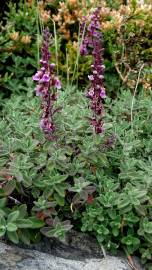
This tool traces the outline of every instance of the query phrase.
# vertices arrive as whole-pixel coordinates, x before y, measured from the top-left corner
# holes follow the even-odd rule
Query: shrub
[[[135,101],[133,109],[132,121],[130,121],[132,97],[129,91],[123,92],[117,102],[107,99],[106,130],[105,136],[94,135],[86,117],[90,112],[87,105],[87,101],[80,91],[67,89],[60,93],[57,106],[64,105],[62,111],[55,120],[56,121],[58,138],[55,142],[46,141],[38,125],[40,106],[38,99],[32,96],[29,91],[28,96],[22,96],[14,97],[5,104],[0,125],[0,138],[1,154],[0,158],[1,176],[0,204],[1,208],[0,215],[0,236],[7,235],[8,239],[16,243],[20,241],[29,243],[40,239],[40,232],[47,236],[64,237],[65,232],[70,229],[72,225],[77,229],[88,232],[96,236],[99,242],[104,245],[106,249],[114,251],[123,247],[129,255],[139,251],[144,263],[152,257],[151,244],[151,221],[151,158],[150,154],[152,150],[151,137],[151,96],[140,95]],[[33,88],[29,80],[29,88]]]
[[[147,97],[142,93],[136,98],[132,111],[132,95],[128,92],[122,92],[118,99],[111,104],[109,99],[110,114],[108,117],[112,124],[115,131],[116,139],[115,147],[106,153],[107,162],[104,166],[104,168],[98,167],[95,170],[97,190],[96,188],[96,195],[92,204],[88,205],[82,215],[82,231],[88,231],[96,236],[99,242],[105,246],[107,250],[111,250],[115,251],[123,246],[127,254],[133,254],[134,252],[142,257],[143,263],[152,258],[152,249],[151,251],[152,237],[151,194],[152,190],[151,175],[151,160],[152,142],[151,138],[152,130],[150,122],[152,110],[151,109],[151,94]],[[147,267],[152,265],[148,263]]]
[[[61,93],[58,106],[64,105],[62,112],[55,120],[57,128],[57,136],[58,140],[51,143],[45,139],[39,128],[40,106],[37,98],[19,96],[12,97],[11,101],[7,101],[3,114],[4,119],[1,122],[1,133],[0,137],[1,153],[1,196],[2,200],[1,211],[1,236],[5,234],[7,227],[7,218],[8,214],[18,211],[16,219],[10,222],[14,224],[14,234],[7,233],[8,238],[14,242],[23,241],[29,243],[31,236],[32,228],[43,227],[42,232],[49,236],[54,235],[56,236],[64,233],[64,228],[55,217],[57,216],[62,221],[71,220],[73,215],[71,211],[70,204],[84,204],[95,189],[94,185],[91,181],[95,178],[91,172],[90,164],[86,157],[92,152],[91,158],[98,162],[104,158],[100,156],[100,151],[96,151],[96,144],[99,145],[103,138],[99,138],[93,142],[92,131],[85,116],[90,114],[87,108],[86,98],[82,98],[80,93],[68,90]],[[19,215],[20,207],[25,209],[25,216]],[[63,223],[65,230],[69,227],[68,223]],[[46,229],[43,228],[47,226],[46,224],[50,224]],[[90,150],[85,150],[88,146]],[[38,235],[37,231],[34,235]]]
[[[152,81],[151,70],[151,65],[152,53],[151,49],[152,43],[151,41],[152,23],[151,13],[152,9],[151,5],[146,4],[141,6],[136,3],[136,1],[131,1],[130,5],[125,6],[121,4],[117,10],[108,8],[107,6],[101,8],[101,13],[102,29],[104,36],[107,58],[107,64],[111,68],[110,57],[113,64],[113,70],[115,69],[121,80],[123,84],[127,85],[131,89],[135,88],[136,81],[140,67],[144,64],[142,71],[142,75],[140,79],[140,83],[146,90],[150,90]]]
[[[18,94],[21,92],[26,91],[26,79],[32,76],[37,66],[38,50],[37,38],[36,15],[36,8],[34,5],[30,7],[22,1],[17,5],[10,2],[9,7],[9,12],[5,13],[6,19],[6,23],[1,22],[0,27],[1,31],[0,44],[0,50],[1,54],[0,59],[1,65],[0,69],[1,75],[0,79],[1,91],[5,97],[9,96],[12,92]]]
[[[108,91],[115,95],[120,86],[124,85],[128,87],[132,90],[135,86],[136,81],[140,67],[144,64],[140,81],[140,85],[146,90],[151,89],[152,78],[151,73],[151,34],[152,30],[151,13],[152,9],[150,4],[140,5],[135,1],[130,1],[130,4],[126,5],[122,5],[122,1],[114,1],[114,3],[110,1],[102,1],[101,14],[101,29],[103,33],[105,45],[105,60],[106,70],[105,77]],[[61,62],[59,58],[59,66],[66,74],[67,70],[66,62],[63,58],[67,55],[69,60],[68,64],[69,72],[69,76],[73,77],[73,64],[77,58],[77,54],[74,49],[78,44],[78,26],[82,18],[82,15],[90,16],[90,11],[93,6],[93,4],[88,5],[82,14],[82,12],[72,20],[64,20],[68,17],[71,18],[70,9],[70,4],[62,3],[57,15],[53,17],[57,22],[58,27],[57,28],[60,34],[63,33],[63,37],[61,41],[62,47],[67,47],[64,50],[64,54]],[[89,71],[88,61],[91,59],[87,58],[85,64],[86,70],[80,57],[80,61],[77,72],[75,75],[75,81],[79,81],[82,85],[83,82],[80,77],[84,70]],[[77,12],[79,12],[79,8],[77,8]],[[68,41],[63,42],[64,39]]]

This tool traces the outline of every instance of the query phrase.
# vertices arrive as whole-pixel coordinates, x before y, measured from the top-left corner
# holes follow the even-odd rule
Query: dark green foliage
[[[32,76],[35,71],[37,66],[38,56],[37,31],[36,16],[36,8],[34,5],[30,7],[22,1],[17,5],[10,2],[9,5],[9,12],[5,13],[6,24],[0,23],[0,29],[1,33],[0,40],[0,74],[1,72],[0,81],[1,92],[4,97],[9,96],[12,92],[15,93],[25,92],[26,90],[25,86],[27,78]]]

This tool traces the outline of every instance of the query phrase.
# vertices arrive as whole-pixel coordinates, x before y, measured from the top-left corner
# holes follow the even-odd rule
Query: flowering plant
[[[40,61],[41,68],[37,72],[33,77],[33,81],[37,82],[36,90],[36,94],[37,96],[41,96],[42,100],[42,104],[41,106],[43,111],[40,126],[48,138],[52,139],[52,134],[55,130],[55,126],[53,120],[53,116],[56,111],[57,110],[53,110],[54,101],[55,101],[57,97],[57,93],[52,90],[57,89],[61,89],[61,83],[57,76],[55,74],[55,64],[53,63],[49,63],[51,55],[49,51],[49,47],[51,39],[51,36],[48,28],[46,28],[43,33],[43,42],[41,51],[42,55],[42,59]]]
[[[106,97],[105,90],[103,83],[104,76],[103,75],[105,67],[103,64],[103,49],[101,43],[102,33],[101,35],[100,28],[100,21],[99,23],[100,15],[100,7],[97,7],[93,13],[90,18],[91,21],[87,27],[84,26],[86,26],[86,19],[85,17],[81,27],[82,44],[80,47],[80,51],[81,55],[86,55],[90,53],[92,54],[93,58],[93,62],[91,66],[92,70],[92,74],[88,76],[90,83],[91,84],[87,93],[86,94],[87,97],[91,99],[91,103],[90,107],[94,113],[92,120],[91,118],[91,123],[95,129],[95,132],[98,134],[102,133],[104,129],[103,128],[103,117],[104,115],[103,100]],[[86,32],[85,35],[84,40],[83,37],[83,32]]]

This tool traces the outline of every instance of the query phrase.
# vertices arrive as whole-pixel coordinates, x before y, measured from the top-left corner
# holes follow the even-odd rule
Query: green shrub
[[[81,94],[76,92],[68,90],[60,94],[59,105],[64,105],[61,115],[56,119],[57,131],[57,141],[52,143],[46,140],[41,132],[39,127],[40,107],[38,99],[29,97],[15,96],[8,100],[3,111],[3,119],[1,122],[1,132],[0,136],[1,154],[0,162],[1,172],[1,180],[2,182],[0,195],[2,199],[1,214],[1,237],[6,232],[9,239],[15,242],[22,241],[29,242],[31,237],[30,231],[35,228],[42,227],[41,231],[47,235],[62,236],[63,232],[70,227],[69,223],[61,223],[55,218],[56,216],[62,221],[71,220],[73,215],[71,211],[70,205],[80,201],[85,203],[89,196],[95,189],[93,182],[94,177],[91,172],[90,167],[90,162],[100,163],[105,157],[105,155],[101,156],[99,149],[96,153],[96,144],[99,145],[102,138],[93,142],[92,132],[85,115],[89,115],[86,98],[82,98]],[[16,220],[11,222],[14,224],[15,238],[7,232],[7,215],[18,210]],[[25,215],[21,218],[20,211],[20,207],[28,208]],[[92,152],[91,161],[87,160],[87,156]],[[45,224],[50,224],[49,229],[43,228]],[[25,219],[20,226],[20,219]],[[32,87],[29,80],[29,87]],[[23,223],[27,218],[27,222]]]
[[[151,156],[152,148],[152,141],[151,137],[152,133],[151,120],[152,109],[151,108],[151,101],[152,95],[147,97],[142,93],[136,99],[132,109],[132,95],[127,91],[121,93],[121,97],[110,105],[110,116],[117,139],[115,147],[106,153],[108,164],[104,169],[97,167],[96,174],[97,192],[93,203],[87,206],[82,218],[82,231],[88,231],[96,236],[99,242],[104,245],[106,249],[114,251],[123,247],[128,254],[140,254],[144,263],[152,257],[152,214],[151,210],[152,206],[152,160]]]
[[[5,13],[6,19],[6,24],[4,25],[2,21],[0,24],[1,35],[0,38],[0,69],[1,75],[0,80],[1,92],[4,97],[9,96],[12,92],[18,94],[22,92],[26,91],[26,82],[27,78],[31,77],[35,71],[37,66],[38,60],[38,49],[37,36],[38,32],[36,24],[37,12],[35,6],[30,7],[22,1],[20,1],[19,6],[10,2],[9,7],[9,12]]]
[[[105,46],[106,50],[107,66],[112,73],[117,72],[123,84],[127,85],[131,90],[134,89],[138,75],[140,67],[144,64],[142,71],[142,74],[140,78],[140,83],[147,91],[151,90],[152,76],[151,68],[152,50],[151,31],[152,33],[152,19],[151,15],[152,9],[151,5],[138,5],[137,1],[131,1],[127,6],[121,5],[115,11],[115,8],[111,9],[106,6],[102,8],[101,17],[102,25],[102,29],[104,36]]]
[[[27,244],[40,240],[41,234],[63,238],[65,234],[73,225],[75,229],[89,232],[97,237],[99,243],[104,245],[108,250],[115,251],[119,248],[124,248],[128,254],[140,253],[144,263],[151,260],[152,252],[151,248],[152,236],[151,194],[152,188],[151,180],[152,174],[152,169],[151,153],[152,149],[151,104],[152,97],[141,94],[136,98],[132,109],[132,96],[129,91],[122,92],[117,101],[111,101],[107,97],[105,126],[106,132],[104,136],[97,136],[93,134],[87,118],[90,114],[88,107],[88,102],[81,92],[74,89],[66,89],[60,93],[57,106],[62,106],[62,110],[55,119],[57,128],[56,133],[57,138],[54,142],[46,141],[39,127],[40,107],[39,100],[32,95],[33,87],[32,81],[28,80],[28,95],[13,97],[5,103],[2,115],[2,119],[0,123],[0,178],[1,182],[0,197],[0,235],[9,239],[15,243],[22,241]],[[114,132],[117,141],[113,140],[113,144],[108,144],[109,139]]]

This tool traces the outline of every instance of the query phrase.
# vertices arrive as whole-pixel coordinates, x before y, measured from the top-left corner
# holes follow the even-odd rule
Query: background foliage
[[[20,1],[17,5],[10,2],[9,7],[9,12],[7,12],[1,23],[0,53],[1,73],[0,81],[1,87],[1,95],[6,96],[15,91],[26,91],[25,86],[25,82],[26,78],[30,77],[36,69],[39,57],[38,51],[41,43],[41,32],[43,27],[47,24],[55,35],[56,41],[56,49],[54,48],[52,57],[54,61],[58,60],[58,71],[66,85],[70,82],[77,83],[81,87],[85,87],[87,80],[87,75],[90,69],[90,58],[81,59],[78,54],[79,30],[79,25],[83,15],[88,14],[97,3],[93,1],[77,1],[69,0],[64,2],[52,1],[39,2],[31,1]],[[111,5],[111,1],[102,2],[101,19],[105,51],[105,60],[106,70],[105,77],[108,93],[113,96],[117,95],[117,92],[120,86],[129,87],[132,91],[135,86],[135,82],[138,76],[138,72],[143,63],[142,75],[140,79],[140,85],[147,91],[151,89],[152,77],[151,64],[152,56],[151,49],[152,51],[151,34],[152,30],[151,9],[151,5],[147,4],[140,6],[135,1],[131,1],[131,5],[124,6],[121,1],[115,1],[115,5]],[[57,59],[54,53],[57,48]],[[18,79],[20,82],[20,88],[18,87]]]

